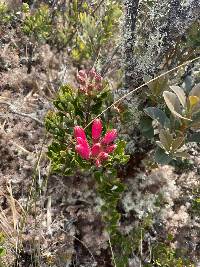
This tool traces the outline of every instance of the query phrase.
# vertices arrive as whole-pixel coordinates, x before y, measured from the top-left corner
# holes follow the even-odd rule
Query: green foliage
[[[164,243],[158,242],[152,248],[152,259],[153,263],[149,263],[144,265],[146,267],[156,266],[167,267],[194,267],[194,266],[189,260],[185,258],[180,256],[181,253],[182,255],[181,251],[171,248],[171,246]],[[172,237],[170,235],[169,237],[169,242]]]
[[[152,126],[152,120],[149,118],[145,116],[141,118],[140,123],[140,128],[141,132],[146,138],[150,139],[154,137],[154,130]]]
[[[66,3],[66,7],[64,10],[61,3],[57,3],[56,7],[44,4],[40,4],[38,8],[32,9],[24,2],[18,12],[9,10],[6,4],[0,2],[0,23],[5,24],[15,20],[24,35],[25,33],[36,48],[38,42],[46,42],[59,51],[68,48],[68,52],[72,57],[75,62],[80,64],[88,60],[93,62],[92,65],[97,59],[102,64],[106,61],[111,43],[112,47],[116,40],[116,36],[119,32],[119,19],[122,14],[122,7],[120,3],[114,0],[109,0],[105,1],[100,6],[98,2],[94,4],[87,1],[67,0]]]
[[[122,9],[120,5],[115,1],[111,0],[106,1],[105,5],[100,6],[99,9],[94,12],[89,8],[85,9],[85,11],[79,13],[79,21],[80,25],[79,30],[76,36],[76,42],[74,47],[72,51],[72,56],[75,60],[79,61],[85,59],[94,59],[100,55],[103,49],[105,53],[105,48],[109,41],[111,41],[117,30],[118,29],[119,19],[122,13],[121,9]]]
[[[192,195],[193,199],[192,197],[192,201],[191,210],[190,211],[193,216],[195,216],[199,217],[200,215],[200,187],[197,187],[197,189],[196,187],[194,191],[193,189]]]
[[[51,34],[52,28],[51,20],[50,11],[47,5],[42,5],[36,10],[32,13],[27,11],[29,11],[29,10],[28,6],[23,5],[22,9],[26,15],[25,19],[22,26],[22,30],[26,35],[30,37],[34,37],[37,40],[43,41],[48,39],[49,38]]]
[[[8,7],[6,3],[0,3],[0,24],[6,24],[10,22],[12,18],[12,14],[10,10],[9,11]]]
[[[1,258],[2,257],[6,255],[6,250],[4,246],[5,240],[4,234],[0,232],[0,260]]]
[[[200,44],[200,25],[199,21],[195,21],[191,26],[188,31],[187,37],[186,41],[189,46],[195,48],[199,48]]]
[[[66,1],[66,7],[64,12],[61,7],[58,6],[56,10],[52,11],[52,33],[51,37],[49,41],[51,45],[52,45],[58,48],[56,49],[61,49],[66,48],[69,44],[70,46],[70,51],[74,44],[75,36],[76,36],[79,29],[80,28],[79,15],[82,9],[84,10],[85,6],[85,0],[80,3],[76,0],[71,0],[73,1]]]
[[[162,100],[161,98],[162,94],[164,91],[169,89],[169,81],[167,76],[168,75],[160,77],[160,78],[153,81],[148,84],[148,88],[151,90],[149,91],[148,89],[147,93],[149,99],[151,99],[151,101],[155,102],[156,99],[156,103],[160,102]],[[146,82],[150,80],[151,80],[151,78],[146,76],[145,81]]]
[[[21,9],[24,14],[25,12],[25,14],[30,12],[29,5],[27,3],[23,3]]]
[[[182,149],[184,145],[188,142],[200,142],[200,136],[199,132],[195,132],[200,128],[200,85],[198,84],[192,88],[187,96],[183,89],[178,86],[170,86],[171,91],[164,91],[163,95],[165,102],[166,108],[164,111],[156,107],[149,107],[144,110],[147,115],[152,119],[152,123],[144,117],[141,123],[141,130],[148,138],[152,138],[152,132],[153,130],[156,137],[156,142],[159,147],[156,151],[155,155],[155,159],[157,163],[164,164],[169,164],[173,159],[184,158],[188,157],[187,153]]]

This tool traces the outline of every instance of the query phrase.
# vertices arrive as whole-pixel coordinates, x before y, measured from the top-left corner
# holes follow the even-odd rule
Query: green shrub
[[[12,14],[8,7],[5,3],[0,3],[0,24],[6,24],[10,22],[12,18]]]
[[[39,8],[32,13],[27,11],[29,11],[29,10],[27,6],[23,6],[23,9],[26,15],[22,27],[22,31],[28,36],[33,38],[33,36],[36,40],[45,41],[50,37],[52,30],[51,16],[49,7],[46,5],[41,5]]]

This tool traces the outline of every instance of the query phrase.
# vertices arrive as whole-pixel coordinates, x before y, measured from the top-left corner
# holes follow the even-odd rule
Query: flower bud
[[[75,126],[77,127],[74,127],[74,137],[76,138],[81,137],[82,139],[86,139],[86,137],[85,132],[83,128],[79,126]]]
[[[101,165],[101,163],[99,159],[98,158],[95,162],[96,167],[100,167]]]
[[[86,79],[85,79],[79,75],[77,75],[77,79],[78,83],[80,83],[82,85],[86,85]]]
[[[89,83],[87,87],[88,91],[93,91],[94,90],[94,86],[91,82],[90,85]]]
[[[97,91],[101,91],[103,88],[102,84],[96,84],[95,87]]]
[[[75,148],[77,153],[84,159],[89,160],[90,156],[90,149],[87,145],[77,144]]]
[[[87,78],[87,74],[86,74],[85,70],[80,70],[78,73],[78,75],[85,79]]]
[[[84,139],[80,137],[77,137],[77,142],[78,146],[79,144],[84,146],[88,146],[89,148],[89,145],[87,139]]]
[[[95,76],[95,81],[96,83],[100,83],[102,80],[102,79],[101,75],[97,74]]]
[[[102,123],[100,119],[96,119],[93,121],[92,128],[92,138],[96,140],[100,138],[102,131]]]
[[[93,145],[91,151],[92,156],[94,157],[98,156],[101,150],[101,144],[99,143],[97,143]]]
[[[91,79],[93,79],[96,75],[95,69],[93,67],[89,72],[88,74]]]
[[[107,132],[104,137],[102,141],[103,144],[107,144],[107,145],[113,142],[117,137],[117,130],[116,129],[112,129],[112,130]]]
[[[109,154],[113,153],[117,146],[116,144],[111,144],[113,145],[108,145],[110,146],[106,147],[105,151]]]
[[[108,153],[104,152],[102,152],[100,153],[98,158],[100,159],[98,160],[103,160],[103,161],[108,159],[109,156]]]

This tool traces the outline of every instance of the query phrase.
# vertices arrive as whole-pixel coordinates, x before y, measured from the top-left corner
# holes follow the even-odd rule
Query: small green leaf
[[[167,127],[170,123],[169,119],[163,111],[158,108],[154,107],[149,107],[145,109],[144,110],[148,116],[150,116],[153,120],[157,120],[163,127]]]
[[[177,152],[173,154],[175,157],[180,158],[186,158],[186,159],[190,157],[190,155],[186,152],[182,151],[184,152]]]
[[[175,139],[174,139],[172,143],[172,150],[175,151],[181,147],[184,143],[185,138],[183,137],[179,137]]]
[[[165,148],[161,142],[160,141],[156,141],[156,143],[161,149],[165,150]]]
[[[2,257],[6,255],[6,249],[2,247],[0,247],[0,257]]]
[[[170,151],[172,150],[173,136],[174,135],[170,134],[169,130],[167,130],[161,129],[159,134],[159,138],[161,143],[165,149],[166,151]]]
[[[152,126],[152,119],[151,119],[147,117],[142,117],[140,121],[140,129],[142,133],[145,137],[150,139],[153,138],[154,134],[154,130]]]
[[[152,92],[154,96],[160,96],[165,89],[166,91],[169,87],[168,82],[168,77],[166,76],[162,76],[164,77],[160,77],[160,78],[153,81],[148,84],[148,86]],[[147,79],[149,78],[149,80],[151,79],[149,76]]]
[[[172,161],[172,157],[169,156],[171,155],[166,154],[164,150],[159,147],[159,148],[156,149],[155,156],[155,160],[158,164],[162,164],[162,165],[167,164],[171,163],[169,162]]]

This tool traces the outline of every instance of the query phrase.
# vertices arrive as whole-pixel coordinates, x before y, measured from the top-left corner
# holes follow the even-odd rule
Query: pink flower
[[[117,146],[116,144],[112,144],[112,145],[107,146],[105,150],[108,154],[109,154],[113,153]]]
[[[77,73],[76,77],[79,84],[80,83],[82,85],[86,85],[87,77],[87,75],[85,71],[81,70]]]
[[[117,135],[117,130],[115,129],[111,130],[107,132],[102,140],[101,141],[102,128],[103,128],[101,119],[96,119],[93,121],[92,128],[92,148],[90,148],[85,132],[83,128],[79,126],[74,127],[74,135],[76,139],[76,148],[75,146],[76,151],[83,159],[92,161],[96,166],[96,167],[100,167],[103,161],[104,161],[108,160],[109,156],[109,154],[113,153],[117,146],[115,144],[111,143],[116,139]]]
[[[79,86],[80,92],[81,92],[87,95],[91,95],[94,93],[103,89],[103,84],[102,82],[103,78],[98,74],[97,73],[93,67],[92,69],[88,71],[84,70],[81,70],[77,72],[76,77],[78,84],[79,82]]]
[[[90,149],[87,145],[77,144],[75,148],[78,154],[84,159],[89,160],[90,156]]]
[[[75,126],[77,127],[74,127],[74,134],[75,138],[81,137],[82,139],[86,139],[86,137],[85,132],[83,128],[79,126]]]
[[[97,143],[93,145],[91,151],[93,157],[94,157],[98,156],[101,150],[101,144],[99,143]]]
[[[92,128],[92,138],[96,140],[100,138],[102,131],[102,123],[100,119],[96,119],[93,121]]]
[[[113,129],[109,131],[105,134],[105,136],[102,141],[102,143],[107,145],[113,142],[117,137],[117,130],[115,129]]]
[[[103,160],[103,161],[108,159],[109,156],[108,153],[105,152],[101,152],[98,157],[100,161]]]

